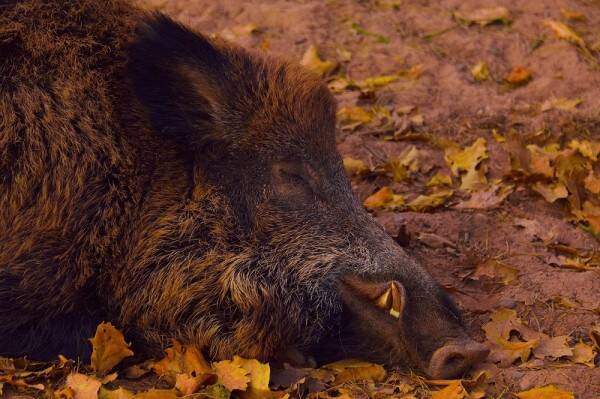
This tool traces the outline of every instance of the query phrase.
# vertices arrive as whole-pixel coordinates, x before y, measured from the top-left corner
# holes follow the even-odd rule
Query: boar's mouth
[[[433,378],[453,378],[461,376],[477,363],[485,359],[489,351],[486,346],[469,338],[461,327],[449,334],[440,331],[438,336],[424,337],[427,345],[415,341],[414,333],[405,324],[408,319],[405,313],[406,309],[407,295],[405,288],[399,281],[375,282],[355,277],[341,277],[338,287],[341,298],[345,306],[339,327],[332,335],[320,343],[313,353],[319,362],[328,362],[338,360],[343,357],[356,357],[393,366],[406,366],[423,371]]]

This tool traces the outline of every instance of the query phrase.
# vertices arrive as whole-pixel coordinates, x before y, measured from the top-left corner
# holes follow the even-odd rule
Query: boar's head
[[[229,315],[208,315],[221,320],[221,329],[237,339],[230,351],[268,359],[289,346],[311,351],[322,360],[352,356],[393,364],[402,364],[421,369],[434,377],[447,378],[459,375],[487,354],[485,347],[467,337],[457,308],[426,271],[404,252],[363,208],[351,190],[335,141],[335,102],[326,87],[314,76],[295,65],[273,60],[196,34],[161,16],[153,16],[141,26],[138,39],[131,49],[130,74],[135,92],[148,116],[154,131],[192,155],[195,170],[193,184],[219,194],[218,204],[233,221],[231,226],[217,234],[234,231],[229,242],[232,255],[211,270],[199,272],[194,281],[218,272],[215,282],[220,292],[214,301],[224,305],[218,310]],[[222,345],[211,353],[216,356],[232,355]]]

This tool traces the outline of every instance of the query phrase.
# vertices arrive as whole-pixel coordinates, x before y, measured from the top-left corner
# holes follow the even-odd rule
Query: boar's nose
[[[468,338],[466,339],[450,341],[440,348],[436,350],[432,356],[426,371],[432,378],[443,379],[447,379],[459,377],[463,374],[475,364],[485,359],[489,353],[489,349],[484,345]]]

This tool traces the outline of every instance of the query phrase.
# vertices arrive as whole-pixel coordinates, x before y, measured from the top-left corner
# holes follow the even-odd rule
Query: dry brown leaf
[[[487,80],[489,76],[489,69],[487,63],[484,61],[479,61],[477,64],[472,67],[471,72],[472,75],[475,80],[479,82]]]
[[[600,325],[594,325],[590,330],[590,339],[592,340],[593,344],[593,345],[596,349],[600,350]]]
[[[236,390],[246,390],[251,380],[249,374],[249,372],[238,364],[228,360],[213,363],[213,369],[218,378],[217,382],[231,391]]]
[[[583,48],[585,47],[585,42],[578,34],[565,24],[561,22],[552,20],[545,20],[544,25],[550,28],[555,34],[559,38],[568,41],[577,45]]]
[[[98,325],[94,338],[90,339],[93,349],[91,359],[91,367],[98,375],[103,375],[119,363],[124,359],[133,355],[133,351],[130,350],[128,345],[125,341],[123,334],[119,331],[110,323],[102,323]]]
[[[300,62],[300,64],[312,70],[320,75],[324,75],[331,71],[335,67],[335,63],[331,61],[325,61],[320,58],[319,53],[315,45],[310,45],[304,54]]]
[[[484,26],[496,22],[506,24],[510,23],[511,16],[509,11],[506,7],[498,7],[482,8],[465,12],[455,11],[453,14],[456,19],[468,25],[477,24]]]
[[[547,202],[552,203],[559,199],[568,198],[568,192],[566,188],[563,184],[559,183],[545,184],[546,183],[537,182],[532,186],[533,190],[539,193]]]
[[[477,280],[482,277],[486,277],[498,280],[505,285],[515,280],[518,276],[519,272],[516,268],[494,259],[489,259],[477,266],[474,273],[471,277],[471,279]]]
[[[428,195],[420,195],[409,203],[408,204],[409,208],[414,211],[421,212],[435,208],[440,206],[443,204],[453,195],[454,191],[450,189],[442,189],[440,190]]]
[[[351,381],[359,381],[364,380],[376,382],[380,382],[385,378],[386,374],[385,370],[381,365],[352,359],[343,360],[325,365],[322,368],[332,370],[335,376],[334,384],[342,384]]]
[[[382,75],[380,76],[375,76],[367,78],[366,79],[354,82],[355,85],[362,90],[371,90],[389,85],[389,84],[394,82],[399,79],[399,75]]]
[[[491,321],[485,324],[482,328],[485,332],[491,351],[489,359],[500,364],[501,366],[505,367],[509,366],[519,358],[523,363],[528,359],[533,349],[538,346],[539,340],[535,338],[540,334],[533,331],[523,324],[517,316],[515,311],[511,309],[499,309],[490,315]],[[513,331],[518,332],[525,341],[520,341],[510,335]]]
[[[535,348],[534,347],[533,353],[536,358],[543,359],[546,357],[557,359],[564,356],[570,356],[574,353],[568,345],[568,336],[562,336],[550,337],[544,334],[540,334],[541,337],[539,345]]]
[[[589,201],[585,201],[583,205],[581,210],[572,209],[573,214],[577,217],[577,219],[581,222],[587,223],[592,233],[596,235],[600,235],[600,206],[596,205]]]
[[[182,345],[177,341],[173,339],[173,345],[165,350],[165,357],[151,366],[154,371],[159,375],[170,374],[178,374],[182,373],[199,375],[211,372],[211,368],[202,355],[195,346],[189,345]]]
[[[531,144],[526,146],[526,147],[529,152],[529,163],[528,168],[531,173],[550,178],[554,178],[554,162],[561,153],[558,144],[553,144],[543,147]]]
[[[530,71],[526,68],[521,66],[517,66],[512,69],[505,79],[510,84],[517,86],[523,85],[527,83],[532,79],[532,75]]]
[[[581,339],[574,347],[572,351],[573,352],[570,360],[575,363],[583,364],[591,368],[595,367],[594,361],[596,354],[593,347],[584,343]]]
[[[585,190],[583,181],[588,175],[591,168],[589,161],[578,154],[574,153],[575,154],[562,154],[557,157],[555,163],[555,174],[558,181],[564,185],[568,190],[570,195],[569,195],[568,199],[570,203],[572,212],[580,209],[585,196]]]
[[[520,399],[575,399],[575,397],[572,393],[562,390],[558,388],[553,385],[547,385],[547,386],[535,388],[529,390],[516,393],[516,396]]]
[[[514,185],[502,185],[498,182],[487,189],[488,190],[474,192],[469,199],[460,203],[455,207],[458,209],[492,209],[498,207],[514,190]]]

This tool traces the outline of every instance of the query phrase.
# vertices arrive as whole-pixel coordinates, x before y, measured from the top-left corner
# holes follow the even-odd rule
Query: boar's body
[[[255,55],[223,43],[212,42],[161,16],[143,17],[139,11],[120,1],[30,0],[0,4],[0,355],[28,354],[33,357],[76,356],[88,352],[87,340],[100,320],[111,320],[141,347],[155,352],[173,338],[204,348],[212,358],[226,358],[236,354],[267,360],[289,348],[327,352],[326,348],[338,347],[337,352],[423,368],[437,376],[455,375],[483,356],[484,350],[466,337],[456,309],[431,278],[390,239],[357,202],[344,174],[334,137],[335,104],[326,88],[316,78],[295,66]]]

